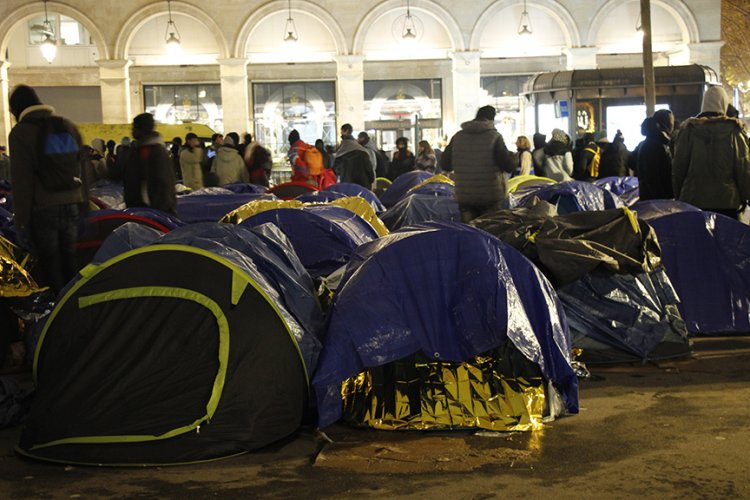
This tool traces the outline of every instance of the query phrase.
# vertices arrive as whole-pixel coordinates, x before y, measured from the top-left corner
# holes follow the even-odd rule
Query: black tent
[[[258,233],[254,248],[259,248],[261,239],[269,247],[266,260],[275,266],[269,273],[264,259],[215,242],[217,223],[209,228],[207,249],[175,243],[180,232],[186,232],[186,242],[196,240],[193,225],[168,234],[168,242],[131,250],[101,263],[85,267],[79,280],[68,287],[46,324],[35,355],[34,370],[38,391],[17,450],[24,455],[52,461],[107,465],[136,465],[182,463],[220,458],[258,448],[295,432],[301,421],[308,397],[308,370],[312,370],[319,343],[295,318],[295,312],[285,306],[282,279],[274,280],[283,263],[279,255],[297,259],[284,248],[271,248],[272,237]],[[237,239],[248,241],[250,230],[226,224],[220,232],[239,232]],[[300,266],[287,264],[291,282]]]

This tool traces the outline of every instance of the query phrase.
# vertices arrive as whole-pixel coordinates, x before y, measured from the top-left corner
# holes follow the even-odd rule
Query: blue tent
[[[268,223],[273,223],[286,235],[301,261],[313,278],[326,276],[347,263],[353,250],[361,244],[377,239],[378,235],[369,223],[349,210],[336,206],[316,205],[300,208],[279,208],[258,213],[242,222],[242,226],[254,227]]]
[[[655,200],[649,200],[639,201],[630,207],[637,213],[639,219],[650,221],[669,214],[685,212],[700,212],[700,209],[684,202],[673,200],[664,200],[659,199]]]
[[[394,231],[406,226],[432,221],[442,221],[446,222],[455,221],[460,222],[461,218],[457,202],[451,197],[420,194],[413,194],[404,198],[379,216],[389,230]]]
[[[347,196],[359,196],[363,198],[372,206],[374,211],[377,213],[385,211],[385,208],[382,203],[373,192],[357,184],[351,183],[337,183],[326,188],[325,191],[330,191],[343,194]]]
[[[223,188],[236,193],[252,193],[259,194],[267,192],[267,187],[260,185],[255,184],[238,182],[239,183],[232,183],[222,186]]]
[[[217,222],[225,215],[235,209],[251,201],[260,200],[272,200],[277,199],[273,194],[253,193],[233,194],[193,194],[182,196],[177,198],[177,211],[178,217],[186,223],[205,222]]]
[[[571,367],[570,342],[567,324],[556,294],[544,276],[519,252],[481,230],[457,223],[429,223],[407,228],[359,247],[355,252],[334,298],[323,349],[313,383],[318,403],[319,425],[324,427],[335,422],[342,414],[342,382],[367,368],[381,366],[421,351],[429,360],[463,361],[504,344],[508,339],[529,360],[538,364],[546,380],[551,381],[561,394],[567,411],[575,414],[578,410],[577,379]]]
[[[94,187],[89,190],[89,195],[104,204],[105,208],[120,209],[124,209],[125,207],[123,185],[120,183],[112,182],[104,180],[99,180]]]
[[[637,177],[626,176],[624,177],[608,177],[596,180],[594,184],[616,195],[629,207],[639,200],[639,182]]]
[[[527,206],[535,196],[556,206],[559,215],[575,212],[603,210],[615,208],[621,208],[625,205],[615,194],[591,183],[578,181],[570,181],[556,184],[534,186],[528,189],[521,190],[508,196],[507,201],[510,209],[520,206]]]
[[[315,192],[307,193],[297,196],[295,199],[304,203],[327,203],[334,200],[347,197],[345,195],[340,193],[329,191],[317,191]]]
[[[434,174],[424,171],[417,170],[405,173],[396,178],[380,198],[385,208],[389,208],[405,197],[408,191],[433,176]]]
[[[696,211],[686,211],[656,218],[648,222],[655,230],[662,249],[662,259],[668,275],[681,300],[680,309],[689,332],[695,334],[750,333],[750,228],[736,220],[710,212]]]

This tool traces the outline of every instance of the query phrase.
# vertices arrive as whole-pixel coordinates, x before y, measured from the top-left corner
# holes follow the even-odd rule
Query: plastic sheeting
[[[623,207],[624,203],[613,193],[591,183],[578,181],[569,181],[561,183],[547,185],[535,186],[521,190],[509,195],[506,199],[507,208],[515,208],[521,206],[528,206],[535,197],[548,202],[556,206],[557,213],[561,215],[574,212],[603,210]]]
[[[0,297],[4,298],[11,297],[27,297],[46,289],[46,287],[40,287],[36,282],[29,272],[31,258],[29,254],[6,239],[0,236]]]
[[[306,193],[296,197],[295,200],[300,201],[304,203],[327,203],[339,199],[346,197],[346,195],[340,193],[329,191],[318,191],[310,193]]]
[[[457,222],[461,220],[458,204],[455,199],[443,196],[413,194],[406,197],[379,216],[389,230],[394,231],[406,226],[432,221]]]
[[[446,176],[441,174],[437,174],[408,190],[407,195],[416,194],[449,197],[454,197],[455,193],[455,182]]]
[[[260,185],[255,184],[238,182],[224,185],[223,188],[230,191],[234,193],[250,193],[261,194],[267,192],[267,187]]]
[[[124,189],[121,183],[106,181],[98,181],[95,186],[89,190],[89,196],[94,198],[103,204],[105,208],[118,209],[125,209],[126,207],[124,199]]]
[[[265,227],[254,229],[232,225],[215,223],[199,223],[183,227],[161,236],[130,224],[121,227],[106,241],[95,258],[95,263],[101,263],[128,251],[145,246],[163,244],[186,245],[207,250],[232,262],[255,279],[274,303],[278,305],[301,350],[309,373],[314,369],[320,349],[319,337],[322,327],[322,314],[314,289],[312,280],[296,256],[289,242],[282,233],[273,228]],[[211,279],[210,276],[196,276],[195,279]]]
[[[377,214],[386,210],[382,203],[373,192],[357,184],[351,183],[337,183],[326,188],[325,191],[330,191],[340,193],[349,196],[358,196],[364,198],[372,207]]]
[[[367,368],[384,365],[421,351],[431,360],[463,361],[501,345],[508,339],[530,360],[538,364],[547,380],[552,381],[563,395],[568,413],[578,412],[577,380],[570,365],[570,344],[566,321],[556,294],[544,276],[520,253],[484,232],[458,223],[429,223],[405,229],[361,246],[355,251],[333,303],[323,350],[313,382],[319,408],[319,425],[323,428],[339,419],[342,411],[341,382]]]
[[[291,208],[281,208],[265,211],[254,215],[241,223],[242,226],[253,227],[267,223],[274,223],[288,238],[304,266],[313,278],[322,278],[348,262],[351,254],[356,247],[379,237],[371,225],[359,216],[344,208],[326,205],[311,205],[299,209]]]
[[[227,213],[251,201],[258,200],[274,200],[278,198],[270,194],[259,194],[255,193],[237,194],[193,194],[177,198],[177,213],[179,218],[186,223],[207,222],[217,222]]]
[[[384,193],[380,197],[381,201],[386,208],[390,208],[406,196],[408,191],[428,179],[435,175],[425,171],[412,171],[403,174],[396,178]]]
[[[631,206],[639,200],[639,182],[637,177],[629,176],[623,177],[608,177],[596,180],[594,184],[606,190],[611,192],[620,198],[626,206]]]
[[[587,363],[658,359],[688,356],[691,350],[684,323],[678,309],[679,300],[664,270],[660,268],[652,272],[624,275],[600,271],[591,273],[573,283],[558,289],[558,295],[564,307],[570,328],[573,346],[584,350],[581,359]]]
[[[555,216],[555,208],[544,201],[535,205],[511,210],[500,210],[475,219],[472,224],[492,234],[521,251],[536,264],[557,287],[574,281],[596,269],[606,269],[613,272],[626,273],[650,271],[659,266],[659,247],[655,236],[649,225],[637,219],[632,211],[626,208],[592,212],[581,212]]]
[[[531,175],[518,175],[520,176],[515,176],[508,180],[507,185],[507,189],[508,193],[513,193],[517,191],[542,185],[556,184],[555,180],[544,177]]]
[[[686,211],[656,218],[650,221],[657,234],[662,250],[662,259],[668,275],[681,300],[681,311],[689,332],[695,334],[750,333],[750,227],[730,218],[710,212]]]
[[[631,208],[638,214],[639,219],[650,221],[669,214],[687,212],[700,212],[700,209],[684,202],[673,200],[645,200],[636,202]]]

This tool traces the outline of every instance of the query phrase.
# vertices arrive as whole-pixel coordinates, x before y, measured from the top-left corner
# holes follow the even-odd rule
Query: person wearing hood
[[[182,176],[182,180],[184,185],[192,190],[197,190],[204,187],[203,176],[203,171],[201,165],[204,155],[203,149],[200,145],[200,141],[198,137],[195,133],[188,133],[185,137],[184,145],[179,154],[179,165]]]
[[[728,96],[721,86],[712,86],[704,94],[701,114],[684,122],[677,138],[672,166],[672,184],[676,198],[702,209],[722,214],[736,219],[741,205],[750,199],[750,153],[744,124],[735,118],[728,117],[725,113],[729,103]]]
[[[552,132],[552,138],[548,144],[544,147],[544,167],[545,176],[556,181],[561,182],[572,180],[572,176],[574,168],[572,153],[569,148],[568,136],[563,130],[555,128]]]
[[[532,152],[532,157],[535,175],[540,176],[545,176],[544,167],[544,148],[546,144],[546,134],[536,133],[533,136],[533,144],[534,148]]]
[[[341,129],[341,143],[334,156],[333,164],[333,168],[340,182],[351,183],[357,184],[371,190],[375,178],[375,165],[373,162],[372,151],[364,147],[353,137],[351,125],[345,124]]]
[[[408,148],[408,139],[405,137],[399,137],[396,141],[396,149],[393,153],[392,159],[388,171],[388,178],[392,181],[402,174],[408,172],[415,170],[416,159],[413,153]]]
[[[478,109],[475,119],[462,124],[461,129],[452,137],[441,158],[440,168],[445,171],[454,172],[455,186],[455,197],[459,205],[462,221],[467,222],[485,213],[498,208],[506,196],[506,183],[504,174],[513,172],[515,165],[513,156],[508,150],[501,135],[495,128],[494,121],[496,110],[491,106],[485,106]]]
[[[88,157],[90,171],[93,176],[90,180],[95,181],[105,179],[107,176],[106,149],[106,144],[104,140],[100,138],[96,138],[91,141],[91,148]]]
[[[233,183],[240,182],[248,183],[250,181],[249,172],[243,159],[235,147],[235,140],[231,135],[227,134],[222,145],[218,150],[216,155],[213,160],[211,168],[211,172],[216,175],[220,186]]]
[[[123,176],[124,198],[127,207],[146,207],[161,210],[171,215],[176,215],[175,173],[163,139],[159,133],[155,131],[155,122],[153,116],[149,113],[143,113],[133,118],[132,129],[133,141]]]
[[[357,135],[357,142],[367,150],[374,168],[374,173],[375,177],[380,177],[379,172],[385,174],[387,170],[387,166],[385,158],[380,153],[367,132],[363,131]]]
[[[658,111],[651,117],[645,119],[641,128],[647,138],[639,146],[637,156],[636,171],[639,182],[640,200],[660,199],[670,199],[674,198],[672,183],[672,157],[670,149],[670,135],[674,127],[674,116],[670,110],[663,109]]]
[[[39,284],[50,287],[58,293],[77,272],[75,245],[77,238],[80,211],[85,209],[88,198],[85,188],[85,179],[81,179],[83,168],[83,145],[79,131],[70,120],[54,116],[54,108],[42,104],[34,89],[25,85],[19,85],[10,93],[9,108],[17,123],[10,132],[9,136],[11,181],[13,188],[14,225],[20,241],[28,244],[28,248],[37,259],[40,273],[38,277]],[[70,175],[61,175],[62,183],[44,181],[43,169],[50,166],[42,164],[41,147],[43,128],[47,128],[53,123],[59,123],[68,139],[68,148],[63,152],[70,161],[65,166],[76,167],[72,171],[55,169],[56,173]]]

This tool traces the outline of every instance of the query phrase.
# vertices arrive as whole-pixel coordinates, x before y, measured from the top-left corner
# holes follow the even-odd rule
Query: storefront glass
[[[223,133],[223,111],[221,99],[221,90],[219,84],[197,84],[195,85],[144,85],[143,90],[145,111],[152,114],[157,122],[170,124],[193,123],[205,124],[214,130]]]

